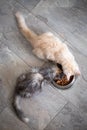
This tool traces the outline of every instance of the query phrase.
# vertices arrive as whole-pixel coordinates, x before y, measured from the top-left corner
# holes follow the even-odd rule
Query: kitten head
[[[61,63],[63,70],[66,75],[68,80],[70,79],[70,76],[74,75],[75,76],[79,76],[81,74],[77,63],[76,62],[74,57],[70,51],[69,50],[67,46],[67,45],[64,44],[60,50],[59,56],[57,51],[56,55],[57,63],[59,63],[57,62]]]
[[[73,76],[77,76],[81,75],[81,73],[79,69],[78,65],[74,59],[73,61],[69,62],[68,61],[64,67],[63,68],[65,74],[66,74],[68,81],[70,78],[70,76],[75,75]]]

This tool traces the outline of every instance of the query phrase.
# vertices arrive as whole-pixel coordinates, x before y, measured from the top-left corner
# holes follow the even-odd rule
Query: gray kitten
[[[22,74],[22,75],[18,77],[15,90],[13,105],[16,113],[19,118],[20,119],[24,122],[27,123],[29,122],[29,118],[27,118],[27,117],[22,110],[20,104],[20,100],[23,96],[23,98],[28,98],[32,96],[35,92],[39,90],[39,91],[41,90],[42,82],[45,80],[49,80],[49,81],[55,77],[57,72],[58,72],[58,68],[57,66],[52,64],[52,65],[45,66],[41,68],[36,68],[32,69],[32,71],[26,74]]]

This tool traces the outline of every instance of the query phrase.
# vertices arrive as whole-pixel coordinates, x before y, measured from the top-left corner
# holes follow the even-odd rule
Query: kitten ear
[[[81,74],[80,70],[78,70],[74,73],[78,76],[82,75]]]

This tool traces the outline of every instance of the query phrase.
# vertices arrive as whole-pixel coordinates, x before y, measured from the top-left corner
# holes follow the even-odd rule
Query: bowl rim
[[[73,78],[71,82],[67,85],[62,86],[57,84],[56,83],[53,79],[52,82],[52,83],[56,88],[61,89],[66,89],[71,88],[71,87],[74,83],[76,80],[76,76],[73,75]]]

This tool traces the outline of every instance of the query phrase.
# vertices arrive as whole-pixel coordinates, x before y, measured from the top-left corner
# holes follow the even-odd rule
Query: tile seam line
[[[59,89],[58,89],[52,84],[51,83],[51,87],[58,91],[59,93],[66,101],[71,103],[78,109],[78,107],[71,102],[69,99],[70,98],[68,98],[62,94],[62,91],[68,91],[66,90],[62,90],[60,93]],[[74,87],[73,85],[72,87]],[[83,78],[83,80],[84,80],[84,79]],[[86,89],[87,91],[87,88]]]
[[[30,13],[39,20],[44,23],[53,31],[59,36],[61,36],[59,37],[65,41],[63,42],[67,42],[71,44],[70,45],[73,47],[72,48],[77,50],[78,52],[79,53],[84,56],[87,57],[85,54],[84,54],[74,46],[73,46],[70,41],[65,38],[62,37],[55,29],[51,28],[51,26],[50,25],[39,18],[32,12],[34,10],[31,10]],[[28,9],[28,11],[29,11],[29,10]],[[72,33],[72,32],[71,31],[71,33]],[[74,33],[75,33],[75,32],[74,31]]]
[[[70,101],[68,99],[68,102],[74,106],[77,110],[81,116],[82,118],[83,120],[84,118],[84,116],[82,111],[80,110],[79,109],[79,108]],[[86,115],[86,117],[87,117],[87,116]]]
[[[59,115],[64,108],[64,107],[68,105],[69,103],[75,107],[81,116],[84,121],[83,115],[82,117],[83,113],[79,110],[80,109],[75,106],[77,105],[74,105],[71,101],[67,100],[67,102],[63,107],[53,118],[47,125],[43,130],[45,130],[52,121],[53,120],[54,120],[57,115]]]
[[[4,110],[8,108],[9,109],[11,110],[12,114],[14,114],[14,113],[9,106],[8,105],[0,112],[0,116],[4,111]],[[35,130],[33,128],[24,123],[24,125],[28,127],[30,130]],[[16,113],[15,116],[16,118]],[[22,120],[21,122],[23,123]],[[19,121],[20,121],[20,120],[19,119]]]
[[[16,0],[17,2],[18,3],[26,10],[36,18],[43,23],[45,23],[45,25],[47,25],[50,29],[51,30],[55,32],[58,36],[60,36],[60,38],[61,38],[65,41],[67,39],[65,39],[59,35],[55,30],[56,29],[52,29],[47,23],[40,19],[32,12],[34,10],[32,9],[31,11],[28,9],[26,7]],[[39,4],[39,3],[38,2],[38,4]]]
[[[33,13],[32,12],[33,8],[30,12],[30,10],[25,8],[25,6],[24,6],[19,2],[16,0],[17,4],[18,3],[25,9],[35,17],[40,20],[40,21],[44,23],[52,30],[59,36],[64,40],[64,38],[59,35],[56,31],[56,30],[51,28],[48,24],[40,19]],[[18,57],[27,65],[32,68],[32,65],[26,64],[28,63],[24,61],[26,60],[24,60],[13,51],[8,47],[9,49],[10,50]],[[87,56],[82,53],[81,54],[81,50],[80,52],[76,47],[71,44],[70,45],[72,48],[77,50],[78,52],[79,53],[84,56],[87,57]],[[71,42],[65,39],[64,43],[65,42],[66,42],[70,43]],[[87,81],[84,77],[83,75],[83,79],[86,83]],[[38,5],[40,1],[39,1],[37,5],[36,3],[36,7]],[[6,40],[5,36],[4,37]],[[6,44],[6,46],[7,46],[7,45]]]
[[[56,114],[55,115],[51,120],[50,122],[49,120],[49,122],[45,128],[42,130],[45,130],[52,121],[53,120],[54,120],[57,115],[59,115],[64,108],[69,102],[67,101],[64,106],[60,109],[60,111]],[[58,110],[57,109],[57,111],[58,111]]]
[[[53,31],[65,41],[69,43],[71,43],[71,42],[67,40],[67,39],[62,37],[57,31],[56,33],[56,30],[52,28],[45,22],[40,19],[32,12],[35,7],[41,2],[39,1],[37,5],[36,3],[36,6],[30,10],[28,9],[22,4],[17,0],[15,1],[18,3],[25,9],[35,17],[39,20],[44,23]],[[85,54],[81,53],[81,51],[79,51],[76,47],[71,44],[70,45],[78,51],[78,53],[79,53],[86,57],[87,57]]]
[[[16,0],[16,2],[20,4],[20,6],[21,4],[23,8],[24,7],[27,11],[31,12],[33,9],[37,7],[37,6],[41,1],[41,0],[30,10],[21,3],[19,2],[21,1]]]
[[[71,41],[66,40],[65,42],[69,43],[68,46],[70,46],[73,50],[78,51],[76,52],[87,58],[87,56],[84,54],[74,46],[69,42]]]
[[[24,62],[27,66],[28,67],[32,68],[32,66],[28,64],[26,63],[28,62],[26,62],[19,56],[11,49],[10,49],[8,45],[4,43],[3,43],[7,48],[8,46],[8,49],[12,51],[12,53],[14,53],[18,58]],[[3,36],[7,42],[7,40],[5,36],[3,32]]]
[[[8,103],[3,109],[2,111],[1,109],[0,116],[4,110],[8,107]]]
[[[16,0],[17,4],[18,3],[25,9],[35,17],[39,20],[44,23],[53,31],[59,36],[61,37],[59,38],[61,38],[65,41],[63,42],[67,42],[69,43],[71,42],[66,39],[60,36],[59,33],[56,32],[56,30],[51,28],[48,24],[37,17],[32,11],[33,9],[31,11],[28,9],[26,7]],[[70,45],[75,51],[75,48],[78,52],[80,54],[86,57],[87,57],[87,56],[82,53],[81,54],[81,50],[80,52],[76,47],[71,44]],[[32,66],[27,64],[22,58],[17,55],[20,59],[24,61],[24,63],[25,63],[30,67],[32,68]],[[83,80],[86,82],[87,82],[84,77],[83,76]],[[36,7],[38,4],[40,3],[36,4]],[[15,51],[14,53],[16,54]]]
[[[35,7],[30,11],[29,9],[28,9],[22,4],[16,0],[17,2],[18,3],[30,13],[35,17],[40,20],[40,21],[44,23],[52,30],[65,41],[71,43],[65,38],[61,37],[61,35],[60,34],[56,32],[56,30],[51,28],[48,24],[40,19],[32,12]],[[87,56],[83,54],[76,48],[72,45],[70,45],[74,48],[80,53],[86,57],[87,57]],[[36,5],[37,6],[40,2]]]
[[[64,41],[62,42],[67,42],[71,45],[67,45],[69,46],[73,49],[77,51],[79,51],[77,52],[83,56],[87,57],[87,56],[82,53],[80,52],[82,51],[80,51],[74,46],[70,43],[71,42],[67,40],[59,35],[59,33],[57,33],[55,29],[53,29],[45,22],[40,19],[35,15],[33,14],[35,13],[31,13],[33,12],[25,8],[26,7],[21,4],[22,7],[26,9],[26,10],[40,21],[43,23],[45,23],[45,25],[46,25],[59,36],[60,36],[60,39],[61,37]],[[86,82],[87,82],[85,78],[83,76],[83,80]],[[31,64],[30,67],[32,67]],[[20,4],[19,1],[18,3]],[[22,59],[22,58],[21,57],[21,59]],[[24,60],[23,59],[23,61],[24,61]],[[25,61],[25,63],[26,63],[26,62]]]
[[[63,97],[66,101],[67,99],[67,103],[69,103],[73,105],[78,111],[82,116],[82,114],[83,112],[79,110],[79,108],[74,104],[72,103],[74,102],[72,102],[60,92],[59,92]]]

